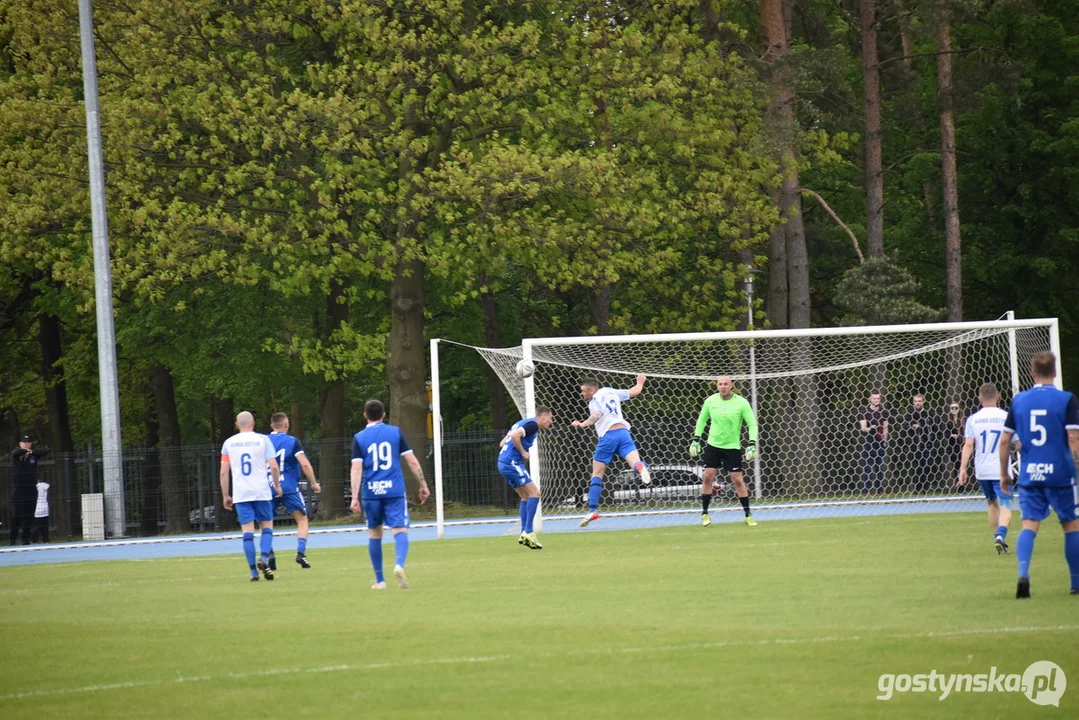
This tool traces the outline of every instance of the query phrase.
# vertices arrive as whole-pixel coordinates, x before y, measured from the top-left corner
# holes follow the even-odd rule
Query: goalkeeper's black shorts
[[[702,458],[705,468],[712,468],[717,469],[721,467],[730,472],[742,472],[743,455],[740,448],[731,449],[719,448],[707,444],[702,454]]]

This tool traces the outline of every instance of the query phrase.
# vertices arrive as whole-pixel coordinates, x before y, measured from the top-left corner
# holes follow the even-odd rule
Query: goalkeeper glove
[[[699,438],[694,438],[691,443],[689,449],[689,454],[691,458],[697,458],[701,453],[701,444]]]
[[[755,444],[749,444],[744,453],[744,459],[748,462],[753,460],[757,457],[758,453],[757,449]]]

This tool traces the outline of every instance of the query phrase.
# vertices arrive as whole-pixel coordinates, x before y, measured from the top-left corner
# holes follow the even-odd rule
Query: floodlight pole
[[[751,404],[755,421],[758,416],[758,399],[755,350],[755,343],[751,338],[749,342],[750,362],[750,374]],[[745,282],[745,289],[747,300],[747,330],[753,331],[754,327],[753,301],[754,297],[754,284],[753,276],[756,271],[751,264],[748,264]],[[757,455],[753,460],[754,470],[753,484],[754,488],[754,497],[759,500],[762,496],[760,461],[759,449]]]
[[[108,232],[98,94],[96,59],[91,0],[79,0],[80,34],[85,107],[86,111],[94,270],[103,451],[104,499],[107,533],[113,538],[123,537],[126,529],[118,383]]]

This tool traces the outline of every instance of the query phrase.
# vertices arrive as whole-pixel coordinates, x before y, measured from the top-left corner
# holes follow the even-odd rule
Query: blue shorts
[[[1019,489],[1019,502],[1023,520],[1042,521],[1049,517],[1051,508],[1056,511],[1061,523],[1079,519],[1079,486],[1074,486],[1060,487],[1039,487],[1024,486]]]
[[[260,522],[267,521],[272,521],[274,513],[273,501],[267,500],[257,501],[239,502],[234,504],[234,508],[237,514],[238,520],[241,525],[256,521]]]
[[[393,528],[409,528],[409,517],[407,499],[403,497],[394,498],[363,500],[362,503],[367,522],[368,529],[376,529],[384,525]]]
[[[498,463],[498,470],[512,488],[518,488],[533,482],[523,462],[519,460],[515,460],[510,463]]]
[[[1006,509],[1013,510],[1015,495],[1014,491],[1008,494],[1003,493],[999,480],[978,480],[979,483],[986,498],[989,502],[998,501],[999,506]]]
[[[298,510],[306,516],[307,514],[305,502],[302,493],[296,492],[283,494],[281,498],[275,498],[273,501],[275,509],[278,505],[283,505],[288,512],[291,513]]]
[[[593,458],[594,460],[608,465],[616,455],[624,458],[629,454],[638,450],[630,434],[628,429],[622,428],[607,432],[598,442]]]

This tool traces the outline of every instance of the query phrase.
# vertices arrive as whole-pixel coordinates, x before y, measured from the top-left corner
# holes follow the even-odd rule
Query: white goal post
[[[985,507],[975,482],[956,488],[963,419],[977,409],[976,392],[985,381],[997,385],[1005,408],[1016,392],[1030,386],[1029,362],[1038,351],[1053,350],[1058,358],[1057,383],[1061,383],[1058,322],[1055,318],[1018,320],[1009,312],[1007,320],[813,329],[525,339],[517,348],[473,348],[499,376],[522,417],[532,416],[540,404],[553,408],[554,426],[541,432],[530,461],[530,473],[542,491],[542,516],[549,529],[572,529],[584,511],[596,434],[592,429],[573,429],[569,422],[589,415],[580,393],[580,380],[589,375],[610,387],[629,388],[639,372],[649,376],[642,393],[622,406],[643,460],[652,468],[653,484],[644,488],[624,462],[616,458],[607,469],[600,511],[609,527],[641,527],[699,522],[702,464],[686,454],[702,402],[715,391],[715,379],[726,374],[757,411],[760,455],[745,475],[755,516],[763,520],[867,514],[969,510]],[[444,472],[439,350],[445,340],[433,339],[431,345],[434,476],[438,537],[445,533],[444,485],[458,481]],[[867,440],[858,421],[871,392],[881,392],[888,415],[888,435]],[[741,507],[721,469],[711,510],[715,519],[741,519]],[[518,377],[515,367],[522,358],[536,368],[529,378]],[[515,516],[471,522],[517,522]]]

